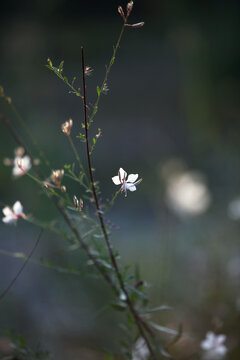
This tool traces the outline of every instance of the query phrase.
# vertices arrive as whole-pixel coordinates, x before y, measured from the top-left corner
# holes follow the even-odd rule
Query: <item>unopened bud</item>
[[[93,70],[90,66],[86,66],[85,69],[85,75],[87,76],[91,76],[93,71]]]
[[[64,194],[66,191],[66,186],[61,186],[61,190]]]
[[[123,10],[121,6],[118,6],[118,12],[124,20],[125,22],[126,18],[125,20],[125,15]]]
[[[125,26],[135,28],[139,28],[143,26],[144,26],[144,22],[138,22],[140,23],[131,24],[127,24],[126,22]]]
[[[6,166],[10,166],[14,165],[14,164],[13,160],[8,158],[4,158],[3,160],[3,164]]]
[[[62,132],[68,136],[70,135],[71,131],[71,130],[73,123],[72,119],[69,119],[69,121],[67,121],[61,125]]]
[[[134,2],[133,4],[133,1],[130,1],[127,5],[126,7],[127,11],[127,18],[129,16],[132,10]]]
[[[37,158],[33,160],[33,164],[36,166],[38,166],[40,163],[40,159]]]
[[[6,97],[5,99],[8,104],[11,104],[12,102],[12,101],[11,97]]]
[[[25,152],[24,147],[20,146],[21,147],[16,148],[14,151],[16,157],[22,157],[24,153]]]
[[[78,200],[76,196],[74,195],[73,199],[74,205],[77,210],[81,212],[83,208],[83,201],[82,199]]]
[[[61,170],[53,170],[51,176],[52,180],[57,186],[58,187],[60,188],[62,179],[64,174],[64,170],[63,169]]]
[[[97,140],[101,135],[101,129],[99,127],[98,132],[96,135]]]
[[[75,208],[78,209],[79,203],[79,202],[76,196],[74,194],[73,200]]]

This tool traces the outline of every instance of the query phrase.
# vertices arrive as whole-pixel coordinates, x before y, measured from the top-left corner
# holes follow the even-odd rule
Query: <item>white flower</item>
[[[15,175],[16,177],[24,175],[27,171],[31,169],[31,160],[29,156],[27,155],[26,155],[22,157],[16,157],[14,160],[14,166],[12,172],[14,177]]]
[[[222,359],[225,355],[227,351],[227,347],[223,344],[226,340],[226,336],[224,335],[216,335],[212,332],[208,332],[205,339],[201,342],[201,348],[204,350],[205,354],[204,359],[215,360]]]
[[[15,152],[15,158],[13,159],[5,158],[4,160],[4,164],[7,166],[13,166],[12,172],[13,176],[18,177],[23,175],[28,171],[30,170],[32,166],[30,157],[28,155],[24,155],[25,150],[24,149],[23,147],[18,147],[20,148],[15,149],[14,154]],[[37,158],[35,161],[34,159],[34,163],[36,166],[39,162],[39,160]]]
[[[117,176],[112,177],[112,180],[115,185],[122,185],[120,190],[125,193],[125,198],[127,195],[127,190],[132,191],[130,192],[136,191],[136,185],[137,185],[143,180],[141,179],[137,180],[138,176],[138,174],[131,174],[127,177],[127,173],[121,168],[120,168]]]
[[[4,216],[2,219],[3,222],[6,223],[12,224],[17,222],[18,218],[21,217],[25,218],[26,217],[24,213],[23,212],[23,207],[20,201],[16,201],[11,209],[9,206],[4,207],[2,211],[3,211]]]
[[[146,344],[144,339],[141,337],[140,337],[135,344],[135,345],[132,352],[132,360],[144,360],[148,359],[149,355],[150,355],[149,350]]]

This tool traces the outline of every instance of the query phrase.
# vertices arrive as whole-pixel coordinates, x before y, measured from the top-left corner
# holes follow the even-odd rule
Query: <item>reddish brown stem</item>
[[[84,117],[85,133],[86,155],[87,156],[88,170],[91,184],[92,192],[101,228],[107,247],[113,268],[114,268],[121,290],[126,296],[126,302],[130,311],[134,318],[140,334],[144,339],[151,355],[152,359],[156,359],[154,353],[150,343],[144,331],[144,327],[143,322],[134,307],[129,296],[128,292],[126,288],[113,251],[112,245],[109,238],[104,221],[101,210],[100,210],[98,198],[94,182],[94,178],[92,169],[91,158],[89,148],[88,126],[87,117],[87,103],[86,94],[85,71],[85,67],[84,50],[82,46],[82,64],[83,98]]]

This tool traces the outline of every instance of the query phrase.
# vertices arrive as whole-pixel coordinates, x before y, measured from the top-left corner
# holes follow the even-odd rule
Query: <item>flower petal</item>
[[[222,345],[219,345],[217,348],[216,346],[215,353],[221,356],[224,356],[226,354],[227,350],[226,346]]]
[[[112,180],[115,185],[120,185],[121,183],[118,175],[113,177],[112,176]]]
[[[2,217],[2,221],[5,223],[11,223],[16,222],[17,218],[16,220],[16,217],[11,216],[7,216],[3,218]]]
[[[21,213],[22,215],[23,210],[22,203],[21,205],[20,201],[17,201],[13,206],[13,210],[16,215],[19,216]]]
[[[31,160],[29,156],[27,155],[25,155],[22,159],[22,166],[25,171],[28,171],[31,167]]]
[[[218,335],[217,340],[218,344],[223,344],[221,343],[225,342],[226,338],[226,335],[220,334],[222,335]]]
[[[138,177],[138,174],[129,174],[127,181],[128,182],[132,183],[136,181]]]
[[[11,208],[7,206],[2,209],[3,214],[7,217],[11,216],[13,213]]]
[[[121,167],[119,170],[120,179],[121,183],[125,178],[126,180],[127,175],[127,171],[126,173]]]
[[[126,188],[127,190],[132,191],[130,192],[136,191],[136,186],[131,184],[125,184],[127,185]]]
[[[13,176],[19,176],[24,175],[24,173],[18,166],[14,166],[12,172]]]

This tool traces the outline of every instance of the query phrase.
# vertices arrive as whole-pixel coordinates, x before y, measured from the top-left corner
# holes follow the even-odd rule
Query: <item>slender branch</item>
[[[118,279],[119,284],[122,291],[125,294],[128,307],[134,318],[137,326],[141,335],[144,339],[152,357],[152,359],[156,359],[151,345],[145,333],[142,320],[135,309],[132,303],[125,285],[114,254],[111,242],[110,242],[102,214],[100,208],[97,194],[94,182],[94,178],[93,174],[90,154],[89,147],[88,129],[87,116],[87,103],[86,94],[85,71],[85,66],[84,51],[83,47],[81,48],[82,54],[82,61],[83,95],[84,121],[85,127],[85,136],[86,152],[88,167],[89,174],[93,196],[101,228],[108,250],[112,264],[112,265],[115,270],[116,275]]]
[[[105,280],[109,283],[115,292],[117,291],[116,286],[111,278],[106,272],[105,270],[100,264],[96,258],[91,252],[88,246],[82,238],[69,217],[62,206],[60,204],[56,197],[57,196],[51,195],[50,197],[56,207],[64,219],[66,223],[71,230],[73,232],[80,244],[87,254],[87,255],[101,274]],[[43,175],[40,171],[37,166],[35,166],[33,162],[33,158],[30,152],[27,148],[21,137],[16,133],[8,118],[4,117],[1,113],[0,115],[0,119],[2,119],[8,128],[11,134],[15,140],[19,145],[24,147],[26,153],[30,158],[33,165],[33,167],[36,173],[41,180],[45,180]]]
[[[121,29],[120,34],[118,38],[117,42],[113,49],[113,53],[109,63],[106,69],[106,71],[105,76],[100,89],[100,93],[99,93],[95,103],[93,106],[93,110],[91,115],[89,118],[88,128],[89,127],[90,127],[96,114],[101,95],[103,92],[104,87],[107,83],[108,77],[112,66],[115,60],[116,55],[122,38],[125,28],[125,24],[127,20],[127,18],[126,18]]]
[[[0,294],[0,301],[2,300],[14,284],[22,272],[32,256],[35,250],[38,245],[43,232],[43,229],[41,229],[40,233],[34,245],[34,246],[31,251],[27,257],[27,258],[17,273],[13,279],[9,284],[5,290]]]

